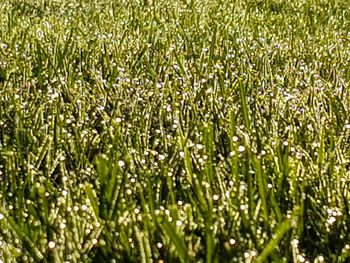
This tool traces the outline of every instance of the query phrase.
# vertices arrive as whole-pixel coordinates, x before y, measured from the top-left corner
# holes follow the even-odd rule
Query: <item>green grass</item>
[[[346,0],[236,0],[232,1],[212,0],[5,0],[0,2],[0,259],[5,262],[253,262],[348,262],[350,253],[350,91],[350,9]]]

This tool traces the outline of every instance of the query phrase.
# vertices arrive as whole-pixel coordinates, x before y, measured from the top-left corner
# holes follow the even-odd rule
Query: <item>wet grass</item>
[[[350,121],[349,117],[350,45],[350,11],[346,1],[326,0],[213,1],[187,0],[132,1],[89,0],[5,1],[0,2],[0,255],[2,262],[298,262],[348,262],[350,250],[349,220],[350,188]]]

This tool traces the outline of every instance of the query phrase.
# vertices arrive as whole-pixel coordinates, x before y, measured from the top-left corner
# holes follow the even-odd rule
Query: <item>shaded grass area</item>
[[[272,262],[348,262],[350,249],[349,230],[350,134],[348,85],[350,78],[349,52],[350,30],[349,9],[346,1],[300,0],[238,1],[179,1],[35,0],[27,1],[17,0],[0,2],[0,257],[5,262]]]

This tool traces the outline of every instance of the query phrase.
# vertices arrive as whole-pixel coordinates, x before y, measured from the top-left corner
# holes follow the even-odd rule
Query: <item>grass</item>
[[[263,262],[348,262],[350,253],[349,217],[350,191],[350,95],[348,87],[350,79],[350,11],[346,1],[336,0],[259,0],[212,1],[190,0],[137,0],[133,1],[91,0],[4,0],[0,4],[0,257],[3,262]]]

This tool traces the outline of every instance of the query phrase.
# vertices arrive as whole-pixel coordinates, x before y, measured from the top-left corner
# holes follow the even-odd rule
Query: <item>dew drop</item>
[[[242,145],[241,144],[238,148],[239,153],[240,152],[244,152],[245,151],[245,147]]]
[[[326,221],[330,224],[334,224],[336,222],[336,218],[332,216],[333,217],[331,217]]]
[[[49,249],[51,249],[55,248],[56,245],[54,241],[49,241],[48,244]]]
[[[203,149],[203,145],[199,144],[196,145],[196,146],[198,150],[202,150]]]
[[[118,162],[118,166],[121,167],[125,166],[125,162],[123,160],[119,160]]]
[[[247,206],[245,205],[241,205],[240,208],[242,210],[246,210],[247,208]]]
[[[163,244],[159,242],[157,244],[157,248],[160,249],[163,247]]]

